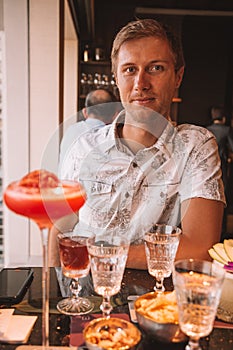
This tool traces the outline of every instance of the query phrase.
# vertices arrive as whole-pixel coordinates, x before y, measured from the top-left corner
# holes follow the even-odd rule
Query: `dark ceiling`
[[[108,0],[68,0],[74,19],[75,17],[76,28],[81,41],[89,41],[89,42],[98,40],[99,32],[101,27],[105,31],[112,30],[105,25],[110,23],[115,24],[117,31],[119,26],[126,24],[129,21],[141,16],[143,11],[149,15],[155,11],[169,11],[170,15],[174,9],[173,15],[178,10],[186,10],[187,15],[192,10],[200,12],[200,15],[207,11],[212,15],[216,12],[217,16],[222,13],[233,11],[233,0],[178,0],[118,0],[114,1]]]

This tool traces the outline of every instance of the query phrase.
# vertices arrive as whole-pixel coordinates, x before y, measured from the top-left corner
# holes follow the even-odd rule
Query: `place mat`
[[[36,299],[34,300],[30,300],[30,303],[26,300],[24,300],[20,303],[14,306],[17,310],[28,313],[42,313],[42,300],[40,299]],[[102,297],[98,296],[88,296],[87,298],[94,304],[94,308],[92,312],[95,313],[100,312],[100,306],[102,302]],[[60,314],[60,313],[57,309],[57,304],[61,298],[50,298],[49,303],[49,312],[52,314]],[[113,307],[113,308],[119,306],[123,305],[121,298],[117,298],[113,297],[112,299],[111,297],[111,303]]]
[[[79,316],[75,316],[71,317],[70,332],[70,346],[76,347],[85,345],[85,342],[83,336],[83,330],[88,323],[94,319],[96,319],[102,317],[102,314],[97,313],[99,314],[91,314]],[[111,314],[111,317],[114,317],[130,321],[129,316],[129,315],[124,313],[118,314]]]
[[[214,328],[229,329],[233,329],[233,323],[231,323],[220,321],[216,319],[214,323]]]

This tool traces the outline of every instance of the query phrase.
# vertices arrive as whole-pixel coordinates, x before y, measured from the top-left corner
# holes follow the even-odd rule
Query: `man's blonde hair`
[[[119,31],[114,40],[113,43],[111,55],[112,68],[112,72],[116,75],[117,68],[119,51],[123,43],[134,39],[138,39],[146,37],[155,37],[163,39],[167,41],[171,50],[174,60],[175,72],[185,65],[183,54],[182,46],[180,38],[177,36],[166,26],[153,19],[140,19],[135,21],[130,22]]]

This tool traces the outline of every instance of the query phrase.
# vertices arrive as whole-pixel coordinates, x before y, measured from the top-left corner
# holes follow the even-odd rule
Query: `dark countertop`
[[[65,346],[69,346],[70,342],[70,331],[74,322],[78,322],[77,318],[73,318],[59,313],[56,308],[56,304],[62,297],[61,289],[57,277],[57,273],[60,269],[50,268],[50,345]],[[114,307],[112,314],[117,313],[129,313],[127,299],[128,295],[140,295],[152,291],[154,284],[154,280],[147,271],[136,270],[130,269],[126,269],[122,283],[122,288],[119,294],[115,296],[112,300]],[[27,344],[34,345],[41,345],[41,268],[34,268],[34,279],[22,302],[19,305],[11,306],[16,308],[15,314],[24,314],[37,315],[38,317]],[[233,329],[218,328],[214,328],[211,334],[207,337],[201,339],[200,343],[203,350],[233,350]],[[184,350],[186,343],[180,343],[176,344],[168,343],[161,343],[143,334],[142,340],[136,350],[149,350],[153,349],[160,350]],[[92,295],[97,304],[97,310],[101,299],[93,292],[91,280],[89,278],[83,291],[83,295]],[[19,344],[0,344],[0,350],[15,350]],[[167,291],[172,289],[171,279],[166,279],[165,284]]]

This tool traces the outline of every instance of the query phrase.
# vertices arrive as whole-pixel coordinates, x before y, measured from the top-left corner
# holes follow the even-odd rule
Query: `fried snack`
[[[141,335],[139,330],[133,325],[127,321],[115,318],[108,319],[99,319],[91,321],[84,331],[85,341],[102,349],[114,350],[125,349],[123,350],[129,349],[140,341]]]
[[[152,293],[143,298],[143,296],[138,298],[135,302],[135,307],[137,312],[154,321],[158,323],[178,323],[178,310],[175,291],[171,292],[159,293]]]

